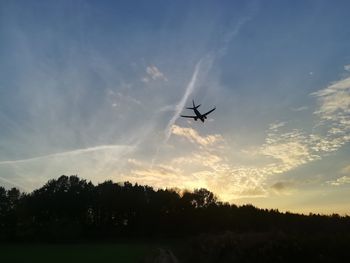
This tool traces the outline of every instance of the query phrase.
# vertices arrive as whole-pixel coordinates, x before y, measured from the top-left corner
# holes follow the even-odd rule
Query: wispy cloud
[[[208,167],[215,171],[217,171],[221,170],[220,167],[222,167],[222,163],[221,163],[223,159],[219,156],[215,154],[211,153],[207,151],[203,151],[199,152],[193,152],[189,155],[184,157],[179,157],[172,160],[173,165],[193,165],[200,164],[201,166]]]
[[[344,176],[339,177],[333,180],[331,180],[327,181],[327,183],[333,186],[340,186],[346,184],[350,184],[350,165],[344,167],[340,170],[340,174],[344,174]]]
[[[291,108],[292,111],[298,112],[307,110],[309,107],[307,106],[302,106],[295,108]]]
[[[136,99],[131,96],[118,91],[114,91],[110,89],[107,91],[107,95],[110,99],[113,107],[118,107],[123,105],[124,104],[128,104],[130,103],[138,105],[142,105],[141,101]]]
[[[9,171],[1,176],[1,180],[6,181],[7,185],[17,186],[27,191],[38,187],[46,181],[61,174],[77,174],[81,175],[85,178],[95,181],[99,180],[101,177],[105,179],[113,174],[113,171],[118,171],[124,168],[123,160],[136,149],[136,146],[130,145],[103,145],[51,154],[24,159],[16,160],[1,161],[0,166],[3,171]]]
[[[146,71],[148,75],[148,77],[144,77],[143,76],[142,81],[147,83],[148,82],[152,79],[153,80],[159,80],[168,81],[167,77],[155,66],[153,64],[152,66],[148,66],[146,69]]]
[[[313,93],[311,94],[318,99],[319,103],[319,109],[315,112],[320,118],[325,120],[340,121],[345,117],[349,118],[350,108],[350,77],[336,82],[326,88]]]
[[[227,52],[228,47],[230,42],[240,33],[242,27],[248,22],[253,19],[253,18],[257,13],[259,9],[259,5],[256,1],[252,1],[251,4],[250,8],[249,13],[238,20],[224,36],[223,38],[222,45],[218,52],[218,56],[220,57],[224,56]]]
[[[304,133],[299,130],[295,129],[290,132],[282,133],[283,134],[275,133],[268,133],[265,143],[261,147],[259,152],[263,155],[272,157],[276,160],[279,160],[284,170],[286,171],[292,169],[308,162],[319,158],[318,156],[313,154],[307,144],[307,137]]]
[[[46,159],[58,157],[66,157],[83,154],[94,152],[110,150],[122,150],[120,149],[127,150],[125,149],[130,150],[134,149],[134,146],[122,145],[99,145],[101,146],[89,147],[90,148],[77,149],[70,151],[63,152],[39,156],[26,159],[14,160],[0,161],[0,165],[16,164],[29,162],[38,161],[44,159]]]
[[[190,142],[200,144],[198,145],[204,146],[211,145],[215,143],[222,142],[223,140],[222,136],[218,134],[204,136],[200,136],[197,131],[192,128],[187,128],[176,125],[172,125],[171,130],[171,134],[172,134],[183,137],[189,140]]]
[[[274,122],[273,124],[272,122],[269,126],[269,129],[272,130],[277,130],[277,129],[282,127],[286,125],[286,122]]]
[[[189,174],[185,173],[180,167],[169,164],[158,163],[150,166],[149,164],[140,160],[129,159],[130,169],[128,172],[118,177],[122,180],[134,182],[151,185],[157,188],[185,188],[192,189],[198,187],[200,187],[197,180]]]
[[[24,185],[14,181],[15,180],[10,180],[0,176],[0,181],[4,182],[0,185],[6,185],[10,187],[15,187],[21,189],[28,190],[28,187]]]
[[[311,94],[317,98],[319,106],[315,113],[321,120],[321,124],[327,131],[326,135],[320,139],[321,143],[326,146],[325,151],[329,150],[332,151],[336,150],[341,146],[350,141],[350,77],[335,82],[326,88]]]
[[[343,176],[334,180],[328,181],[326,182],[329,184],[335,186],[340,186],[346,184],[350,184],[350,176]]]

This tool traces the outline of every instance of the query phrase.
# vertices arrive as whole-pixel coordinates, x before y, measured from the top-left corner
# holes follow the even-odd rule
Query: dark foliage
[[[337,215],[328,216],[311,214],[307,216],[289,213],[281,213],[276,210],[265,210],[256,208],[251,205],[238,206],[218,201],[214,194],[205,189],[197,189],[192,192],[180,192],[171,189],[163,190],[156,190],[151,187],[128,183],[117,183],[107,181],[96,186],[76,176],[62,176],[55,180],[50,180],[42,187],[28,194],[22,193],[14,188],[7,190],[0,186],[0,241],[45,241],[99,239],[111,239],[127,237],[183,237],[194,236],[202,233],[211,234],[217,234],[229,231],[236,233],[282,233],[289,236],[307,235],[315,236],[321,233],[326,236],[335,236],[350,235],[350,218]],[[270,247],[278,244],[268,244],[260,249],[268,252]],[[279,245],[283,246],[284,242],[283,236]]]
[[[221,262],[219,263],[240,262],[296,262],[300,261],[305,262],[349,262],[350,256],[348,252],[350,236],[349,232],[341,235],[320,232],[311,235],[304,233],[267,232],[251,233],[236,233],[228,232],[220,234],[206,234],[200,235],[192,239],[186,247],[185,253],[183,253],[181,262],[188,263],[193,262],[210,263]]]

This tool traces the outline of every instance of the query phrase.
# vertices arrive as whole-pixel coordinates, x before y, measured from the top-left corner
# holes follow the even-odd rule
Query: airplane
[[[214,111],[217,108],[215,107],[209,111],[204,114],[201,114],[198,110],[197,108],[202,105],[200,104],[196,106],[194,100],[192,100],[193,107],[186,107],[186,109],[192,109],[194,112],[196,116],[192,116],[182,115],[179,116],[186,118],[193,118],[196,122],[198,118],[199,119],[204,123],[205,119],[207,119],[207,115]]]

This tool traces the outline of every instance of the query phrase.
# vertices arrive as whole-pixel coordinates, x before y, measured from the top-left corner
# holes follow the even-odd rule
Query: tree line
[[[133,184],[129,182],[119,183],[108,181],[95,185],[77,176],[67,176],[63,175],[57,179],[49,180],[46,184],[30,193],[23,193],[15,188],[7,190],[0,186],[0,241],[26,241],[104,239],[109,239],[127,237],[179,237],[195,235],[202,233],[223,233],[228,230],[237,233],[255,232],[280,231],[287,233],[329,233],[333,234],[350,233],[350,216],[308,214],[304,215],[289,213],[282,213],[277,210],[259,209],[251,205],[238,206],[220,201],[213,193],[203,188],[192,191],[179,191],[175,189],[155,189],[146,185]]]

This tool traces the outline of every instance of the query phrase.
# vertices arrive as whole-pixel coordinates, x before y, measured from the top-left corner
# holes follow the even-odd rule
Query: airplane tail
[[[196,109],[202,105],[200,104],[196,106],[194,100],[192,100],[193,107],[186,107],[186,109],[192,109],[192,110]]]

